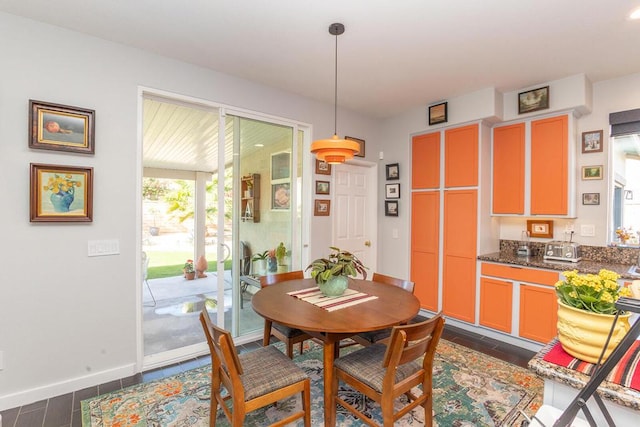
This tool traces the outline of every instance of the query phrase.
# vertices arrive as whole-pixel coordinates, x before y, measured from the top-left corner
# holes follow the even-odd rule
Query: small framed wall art
[[[399,166],[398,162],[393,164],[387,164],[386,167],[386,179],[389,180],[398,180],[399,178]]]
[[[585,205],[599,205],[600,203],[600,193],[583,193],[582,196],[582,204]]]
[[[330,182],[328,181],[316,181],[315,195],[316,194],[326,195],[330,194]]]
[[[327,163],[327,162],[316,159],[315,162],[316,162],[315,171],[316,174],[327,175],[331,175],[331,164]]]
[[[95,110],[30,100],[29,105],[29,148],[72,152],[84,154],[95,154]]]
[[[603,165],[599,165],[595,166],[582,166],[582,180],[599,180],[603,179]]]
[[[447,101],[442,103],[436,104],[428,107],[428,122],[430,126],[442,123],[446,123],[448,119],[447,116]]]
[[[92,202],[93,194],[93,168],[85,168],[68,166],[41,164],[30,164],[30,222],[92,222],[93,206]]]
[[[315,200],[314,212],[314,216],[329,216],[330,214],[330,200]]]
[[[391,200],[386,200],[385,203],[385,216],[393,216],[397,217],[398,216],[399,206],[399,202],[395,200],[389,201]]]
[[[359,152],[354,155],[357,157],[365,157],[365,140],[347,136],[346,135],[344,139],[356,142],[359,144]]]
[[[597,131],[590,131],[582,133],[582,153],[588,153],[603,152],[603,130],[599,130]]]
[[[531,237],[548,238],[553,238],[553,220],[527,220],[527,229],[529,232]]]
[[[272,184],[272,197],[271,210],[288,210],[290,207],[290,183],[281,183],[277,184]]]
[[[398,183],[394,183],[392,184],[386,184],[385,189],[386,189],[385,196],[388,199],[400,199],[400,184]]]
[[[549,108],[549,86],[543,87],[523,92],[518,94],[518,114],[528,113]]]

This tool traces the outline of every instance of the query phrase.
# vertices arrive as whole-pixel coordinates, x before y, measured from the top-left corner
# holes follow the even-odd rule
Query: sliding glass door
[[[142,319],[144,366],[155,366],[207,350],[197,314],[205,307],[214,321],[232,332],[239,342],[260,338],[264,321],[251,309],[251,297],[257,290],[256,275],[301,268],[302,170],[302,146],[308,132],[297,124],[217,107],[146,94],[143,103],[143,128],[142,261]],[[253,261],[256,255],[267,253],[264,269]],[[279,247],[284,257],[269,260]],[[188,274],[192,263],[196,278]]]

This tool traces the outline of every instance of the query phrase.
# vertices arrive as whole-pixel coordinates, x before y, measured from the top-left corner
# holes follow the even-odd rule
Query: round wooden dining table
[[[398,287],[372,281],[356,279],[349,279],[349,288],[378,298],[332,311],[326,310],[287,293],[317,286],[313,279],[302,279],[282,282],[259,290],[252,298],[252,306],[255,312],[267,320],[305,331],[310,335],[321,340],[323,344],[324,390],[324,414],[325,426],[334,426],[336,422],[336,407],[331,394],[331,384],[333,380],[333,361],[338,355],[339,341],[359,333],[381,329],[408,322],[419,312],[419,300],[413,294]]]

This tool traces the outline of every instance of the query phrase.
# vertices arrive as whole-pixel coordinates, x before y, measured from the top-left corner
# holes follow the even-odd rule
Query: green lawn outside
[[[179,276],[183,274],[182,270],[185,262],[193,257],[192,252],[182,251],[171,252],[163,251],[147,251],[147,255],[149,258],[149,265],[147,278],[150,279]],[[229,259],[225,263],[224,270],[230,270],[232,261],[233,260]],[[209,264],[209,272],[215,266],[210,263]]]

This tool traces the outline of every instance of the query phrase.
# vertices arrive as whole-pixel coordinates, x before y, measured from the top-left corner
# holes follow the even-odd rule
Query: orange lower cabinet
[[[415,284],[414,295],[419,299],[421,307],[435,312],[438,311],[438,296],[439,292],[438,285],[438,257],[437,253],[432,253],[413,251],[411,262],[411,277]]]
[[[546,287],[526,285],[520,285],[520,292],[519,336],[529,339],[545,344],[552,340],[557,334],[556,323],[557,325],[557,296],[553,287]]]
[[[481,325],[511,334],[512,324],[512,307],[513,297],[512,299],[513,286],[512,282],[493,279],[482,277],[480,285],[480,316],[479,321]]]

